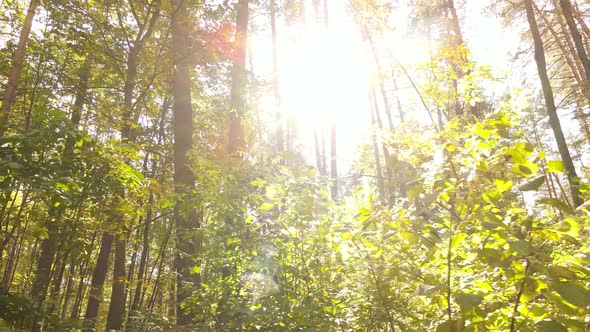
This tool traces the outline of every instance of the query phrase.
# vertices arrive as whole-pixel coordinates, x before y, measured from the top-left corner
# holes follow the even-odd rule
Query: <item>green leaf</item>
[[[545,321],[541,321],[536,324],[537,330],[540,332],[567,332],[568,330],[567,328],[560,323],[556,321],[552,320],[543,320]]]
[[[260,207],[260,211],[263,212],[269,211],[270,210],[274,208],[274,205],[270,203],[263,203]]]
[[[446,321],[438,325],[435,331],[438,332],[450,332],[461,331],[463,330],[464,320],[453,320],[451,321]]]
[[[483,301],[483,297],[479,295],[475,294],[472,294],[460,293],[455,296],[456,303],[457,302],[461,308],[461,312],[466,312],[479,305]]]
[[[457,233],[453,238],[451,244],[451,248],[454,248],[463,242],[463,241],[467,236],[467,234],[463,233]]]
[[[201,267],[199,266],[195,266],[190,270],[190,274],[200,274],[201,270]]]
[[[579,284],[570,282],[555,282],[555,291],[566,301],[578,307],[583,308],[590,306],[590,291],[585,287]]]
[[[558,232],[567,234],[575,238],[579,236],[580,228],[580,226],[576,219],[571,218],[567,218],[562,221],[562,222],[558,224],[557,230]]]
[[[544,183],[546,179],[546,175],[542,175],[520,186],[519,185],[519,190],[522,191],[534,191],[539,189]]]
[[[547,162],[547,170],[548,172],[557,173],[561,173],[565,172],[565,167],[563,162],[559,160],[553,160]]]
[[[571,279],[576,279],[577,277],[576,273],[564,267],[553,265],[549,267],[549,271],[553,274],[558,278]]]
[[[494,185],[495,185],[498,191],[503,192],[507,191],[511,189],[513,185],[513,182],[510,180],[499,179],[495,179],[494,181]]]

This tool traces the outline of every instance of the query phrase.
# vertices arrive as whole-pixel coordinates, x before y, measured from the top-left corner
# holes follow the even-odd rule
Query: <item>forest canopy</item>
[[[1,0],[0,11],[0,331],[470,331],[590,331],[590,204],[590,122],[590,3],[575,0]]]

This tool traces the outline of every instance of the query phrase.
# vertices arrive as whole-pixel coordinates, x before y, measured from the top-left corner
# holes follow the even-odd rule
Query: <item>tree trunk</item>
[[[570,58],[571,54],[568,50],[557,32],[552,26],[551,22],[546,18],[542,11],[541,12],[533,2],[533,4],[536,14],[540,17],[555,41],[559,48],[565,61],[570,69],[575,82],[579,87],[582,94],[586,100],[590,100],[590,86],[584,82],[585,73],[583,73],[583,69],[577,67],[574,59]],[[575,109],[575,114],[580,124],[582,131],[585,135],[587,142],[590,143],[590,129],[583,113],[581,105]]]
[[[22,69],[24,58],[26,51],[26,46],[28,42],[35,13],[39,3],[39,0],[31,0],[29,6],[23,27],[20,35],[18,44],[13,61],[13,66],[9,74],[0,110],[0,136],[3,136],[8,123],[11,110],[16,96],[16,92]]]
[[[315,129],[313,134],[314,138],[314,143],[316,159],[316,164],[318,172],[322,175],[321,172],[323,167],[322,164],[322,159],[318,135],[318,131],[319,130]]]
[[[381,146],[382,146],[385,168],[387,179],[387,188],[384,188],[384,193],[388,196],[384,199],[391,207],[393,195],[391,184],[393,177],[393,170],[389,166],[390,154],[386,144],[382,142]],[[376,122],[378,129],[382,134],[384,127],[379,110],[377,98],[374,91],[371,91],[373,106]],[[374,130],[378,130],[375,127]]]
[[[237,7],[237,13],[235,37],[234,48],[233,61],[231,73],[232,80],[231,87],[231,108],[230,115],[229,144],[228,151],[230,156],[240,158],[245,151],[244,131],[241,121],[246,109],[246,85],[247,81],[246,64],[246,46],[248,30],[249,10],[248,11],[249,0],[239,0]]]
[[[190,166],[189,154],[193,144],[193,133],[189,55],[189,18],[185,2],[181,0],[173,0],[174,8],[174,13],[172,17],[172,47],[174,66],[174,75],[172,93],[174,99],[173,106],[174,154],[174,185],[175,191],[179,198],[183,197],[188,197],[195,184],[195,178]],[[179,199],[174,210],[174,215],[176,227],[176,244],[177,300],[176,324],[180,326],[187,326],[191,324],[195,313],[185,311],[183,307],[191,295],[193,290],[200,287],[200,274],[191,274],[190,270],[193,265],[193,257],[198,254],[198,245],[191,236],[199,226],[194,208],[181,204],[182,199]]]
[[[41,246],[41,252],[39,258],[37,271],[32,288],[32,296],[37,306],[41,308],[46,296],[51,276],[51,270],[56,250],[56,242],[58,234],[58,226],[61,220],[64,210],[58,207],[49,209],[49,216],[46,225],[48,233],[47,238],[43,239]],[[71,118],[73,126],[77,127],[81,118],[81,112],[86,100],[87,87],[90,72],[91,58],[87,57],[80,73],[80,79]],[[70,134],[66,138],[66,146],[62,155],[62,163],[66,169],[69,165],[73,162],[74,136]],[[41,327],[41,322],[35,322],[33,325],[33,331],[38,331]]]
[[[95,331],[96,322],[100,304],[102,301],[102,291],[108,270],[110,254],[114,237],[114,234],[104,233],[101,240],[101,246],[92,278],[90,291],[84,319],[84,326],[83,331]]]
[[[115,250],[112,291],[107,320],[107,330],[121,331],[124,319],[126,294],[125,292],[127,280],[126,279],[125,267],[126,245],[126,234],[118,234],[115,245]]]
[[[375,164],[376,176],[377,188],[379,193],[379,197],[382,201],[385,197],[385,190],[384,185],[382,168],[378,143],[376,129],[376,118],[375,114],[376,110],[373,103],[374,95],[371,91],[369,94],[370,112],[371,126],[372,134],[371,134]]]
[[[271,31],[272,33],[272,42],[273,80],[273,90],[275,105],[276,136],[277,152],[280,154],[283,150],[283,136],[282,127],[281,110],[280,87],[279,73],[278,50],[276,18],[275,0],[270,0]]]
[[[526,10],[527,17],[534,43],[534,50],[538,73],[541,81],[543,93],[551,127],[554,134],[560,155],[565,166],[570,187],[572,199],[575,207],[580,206],[583,202],[580,196],[579,189],[579,183],[576,172],[561,126],[554,100],[553,92],[550,83],[546,68],[546,62],[543,44],[537,25],[531,0],[523,0]]]
[[[332,200],[336,201],[338,198],[339,189],[338,188],[338,182],[337,159],[337,134],[336,127],[334,124],[331,129],[331,170],[332,188],[331,192],[332,196]]]
[[[145,272],[146,270],[148,257],[150,240],[149,233],[150,235],[150,227],[152,216],[152,208],[154,201],[154,196],[152,192],[150,192],[147,209],[146,216],[146,224],[143,231],[142,242],[142,248],[138,273],[137,280],[136,288],[134,294],[131,310],[138,310],[140,302],[143,285],[143,280],[145,277]]]
[[[590,59],[589,59],[585,49],[581,34],[580,34],[573,16],[571,4],[569,0],[559,0],[560,6],[565,19],[568,26],[578,55],[582,64],[584,71],[586,75],[587,82],[584,84],[590,84]]]
[[[139,56],[145,44],[145,41],[150,38],[159,16],[159,1],[155,1],[149,6],[155,6],[147,27],[145,23],[140,25],[140,28],[132,44],[127,57],[127,69],[125,75],[123,124],[121,130],[121,141],[124,143],[132,143],[135,139],[133,128],[137,121],[134,113],[133,104],[133,99],[139,62]],[[126,268],[127,229],[125,225],[121,231],[124,233],[119,235],[116,241],[115,248],[115,257],[113,275],[113,283],[110,303],[107,320],[107,330],[113,330],[118,331],[122,329],[126,310],[127,285]],[[124,198],[125,192],[119,194]]]

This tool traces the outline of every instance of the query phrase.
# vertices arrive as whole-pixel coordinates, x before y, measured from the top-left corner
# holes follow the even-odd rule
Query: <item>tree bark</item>
[[[178,197],[187,197],[191,192],[195,184],[195,178],[190,166],[189,154],[193,144],[193,134],[189,53],[189,17],[185,2],[181,0],[173,0],[174,8],[174,13],[172,17],[172,47],[174,66],[174,74],[172,91],[173,99],[174,161],[174,174],[173,178],[175,191]],[[200,279],[199,274],[191,274],[191,268],[193,264],[193,257],[198,254],[198,245],[191,237],[194,229],[199,227],[194,208],[182,205],[179,200],[175,206],[174,213],[176,228],[176,259],[177,285],[176,289],[177,297],[176,323],[180,326],[189,326],[192,322],[195,313],[185,311],[183,307],[191,295],[193,289],[198,289],[200,285]]]
[[[26,51],[26,46],[28,42],[36,10],[39,4],[39,0],[31,0],[29,6],[23,27],[21,31],[17,48],[13,60],[13,66],[9,74],[0,110],[0,136],[3,136],[8,123],[11,110],[16,96],[16,92],[23,65],[24,58]]]
[[[236,27],[231,75],[232,79],[231,88],[231,105],[230,118],[229,141],[228,151],[231,156],[240,158],[245,151],[244,130],[241,121],[246,109],[246,85],[247,81],[246,64],[246,46],[248,30],[249,12],[248,8],[249,0],[240,0],[237,5],[237,12]]]
[[[125,292],[127,280],[126,279],[125,267],[126,245],[126,233],[118,234],[115,245],[115,251],[113,277],[113,281],[111,299],[107,319],[107,331],[118,331],[122,329],[123,320],[124,320],[126,294]]]
[[[149,23],[145,22],[141,24],[137,22],[140,28],[136,36],[131,45],[127,58],[127,67],[125,75],[124,95],[123,108],[124,106],[123,119],[123,124],[121,130],[121,140],[124,144],[135,142],[135,135],[133,129],[137,122],[133,107],[133,99],[139,62],[139,57],[146,40],[150,38],[153,32],[154,28],[159,16],[159,1],[153,1],[148,13],[153,9],[152,13],[149,17]],[[115,245],[115,257],[113,275],[113,283],[110,303],[107,320],[107,330],[111,330],[118,331],[122,329],[126,311],[127,280],[126,275],[127,230],[125,226],[120,231],[124,232],[118,236]],[[125,192],[121,191],[121,196],[125,197]]]
[[[89,297],[84,320],[83,332],[84,331],[90,332],[95,330],[96,323],[100,304],[102,301],[102,291],[108,270],[110,254],[114,237],[114,234],[104,233],[101,240],[101,246],[92,278]]]
[[[583,202],[580,196],[579,189],[579,181],[577,177],[576,170],[571,157],[560,123],[556,108],[552,89],[546,68],[546,62],[543,44],[537,25],[531,0],[523,0],[532,36],[533,35],[535,59],[539,76],[541,81],[542,89],[549,118],[549,122],[555,137],[559,152],[566,170],[571,192],[572,200],[575,207],[580,206]]]
[[[590,84],[589,79],[590,81],[590,60],[585,49],[581,34],[578,29],[573,15],[572,10],[571,4],[569,0],[559,0],[560,6],[565,19],[568,26],[578,55],[582,64],[587,80],[585,84]]]

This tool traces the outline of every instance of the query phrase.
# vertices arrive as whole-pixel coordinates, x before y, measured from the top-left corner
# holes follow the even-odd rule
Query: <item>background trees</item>
[[[467,28],[469,19],[483,15],[474,11],[474,3],[458,1],[245,1],[132,0],[126,1],[30,1],[4,1],[0,5],[0,75],[3,79],[0,147],[0,329],[45,331],[104,330],[150,331],[201,330],[537,331],[585,331],[589,307],[587,176],[589,70],[588,6],[580,1],[493,1],[485,9],[510,23],[500,28],[522,33],[521,44],[511,45],[515,67],[507,78],[480,60],[479,32]],[[343,119],[351,116],[348,102],[360,114],[352,129],[343,127]],[[359,131],[365,135],[359,148],[347,145]]]

